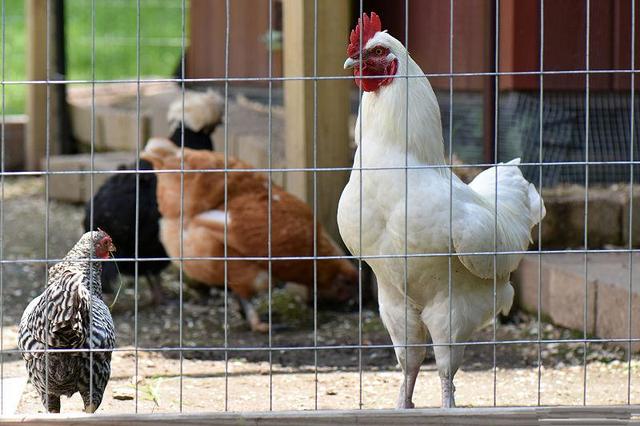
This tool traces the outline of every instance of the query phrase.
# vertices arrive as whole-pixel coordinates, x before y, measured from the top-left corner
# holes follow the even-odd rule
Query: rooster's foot
[[[453,380],[445,377],[446,378],[441,378],[442,394],[442,408],[456,408],[454,395],[455,391],[455,387],[453,384]]]

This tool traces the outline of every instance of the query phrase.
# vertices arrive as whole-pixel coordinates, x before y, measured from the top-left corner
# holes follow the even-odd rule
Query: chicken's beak
[[[350,57],[349,59],[348,57],[344,64],[344,70],[352,68],[358,64],[359,63],[359,59],[355,59]]]
[[[108,251],[111,252],[115,252],[116,250],[116,249],[115,245],[111,242],[109,244]]]

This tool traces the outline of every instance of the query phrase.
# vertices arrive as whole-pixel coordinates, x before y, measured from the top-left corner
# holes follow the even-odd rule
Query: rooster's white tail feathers
[[[506,163],[501,163],[496,166],[486,170],[479,174],[469,185],[475,191],[483,195],[487,201],[495,205],[496,175],[496,171],[498,174],[497,182],[498,192],[498,210],[505,208],[517,212],[521,212],[527,210],[521,195],[522,188],[523,190],[527,184],[526,190],[528,194],[528,208],[530,220],[529,228],[532,228],[542,220],[546,214],[544,203],[534,184],[526,181],[519,167],[522,159],[516,158]]]

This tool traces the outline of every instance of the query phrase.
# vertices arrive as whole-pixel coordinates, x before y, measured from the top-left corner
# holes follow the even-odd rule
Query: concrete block
[[[225,123],[217,127],[212,137],[216,151],[224,152],[225,146],[225,125],[227,129],[227,147],[229,155],[234,156],[258,168],[267,168],[269,164],[269,142],[268,133],[269,129],[268,108],[248,100],[240,95],[237,102],[230,103]],[[286,168],[287,164],[284,147],[284,120],[282,115],[281,108],[274,106],[272,112],[271,133],[271,168]],[[272,172],[271,177],[274,183],[283,186],[285,179],[285,172]]]
[[[70,202],[84,203],[92,196],[91,189],[91,174],[79,173],[54,174],[49,177],[49,196],[54,199]],[[74,171],[78,172],[91,170],[91,156],[87,154],[51,156],[48,168],[52,171]],[[102,171],[117,170],[122,167],[135,163],[135,153],[121,152],[95,153],[93,170]],[[95,194],[100,187],[112,174],[93,174],[93,189]],[[46,163],[41,167],[45,169]]]
[[[146,142],[151,136],[150,129],[150,118],[141,113],[139,123],[135,111],[122,110],[113,108],[101,110],[97,117],[96,140],[96,147],[101,150],[110,151],[127,150],[132,151],[136,151],[136,142],[143,149]]]
[[[625,339],[629,337],[629,289],[616,284],[603,282],[599,282],[597,290],[597,311],[596,328],[595,332],[598,337],[605,338]],[[631,293],[631,338],[640,338],[640,295],[637,291]],[[635,352],[640,351],[640,342],[633,342],[630,349]],[[636,284],[640,284],[640,280],[635,280]],[[620,346],[627,346],[623,342]]]
[[[25,143],[26,126],[28,119],[26,115],[11,115],[4,118],[4,141],[5,145],[4,150],[5,154],[4,165],[6,171],[18,170],[23,167],[25,160],[24,141]]]
[[[547,214],[542,224],[542,249],[575,248],[584,246],[585,206],[585,188],[577,185],[571,185],[547,189],[543,193]],[[625,201],[624,195],[609,188],[589,188],[588,197],[588,227],[587,238],[589,248],[600,248],[606,245],[622,245],[622,218]],[[534,242],[537,246],[537,228],[533,230]]]
[[[596,335],[601,338],[629,338],[629,301],[631,301],[631,312],[632,338],[640,338],[640,276],[637,272],[640,265],[640,254],[636,253],[630,258],[628,253],[601,253],[589,255],[591,269],[598,282],[597,289],[597,308]],[[632,346],[632,351],[640,351],[640,343],[636,342]],[[633,265],[633,273],[630,277],[630,261]],[[626,343],[623,343],[619,346],[626,347]]]
[[[589,334],[595,334],[596,312],[596,281],[590,279],[585,283],[585,277],[572,271],[556,266],[549,271],[549,308],[548,312],[554,323],[569,328],[577,330],[584,330],[585,298],[585,288],[587,300],[586,306],[587,316],[586,332]]]
[[[531,254],[524,257],[519,267],[512,276],[512,281],[515,286],[516,298],[519,307],[529,312],[536,313],[540,308],[543,314],[547,313],[549,309],[549,294],[550,270],[549,266],[545,261],[545,254],[541,255],[542,261],[542,269],[540,269],[539,254]],[[540,287],[540,306],[538,306],[538,290]]]
[[[625,199],[622,211],[622,234],[621,238],[623,246],[627,246],[630,233],[633,247],[637,248],[640,247],[640,185],[634,185],[632,194],[630,193],[628,185],[623,185],[619,191],[624,195]],[[630,212],[633,214],[630,222]]]
[[[77,140],[86,145],[90,145],[93,137],[96,149],[100,151],[135,150],[137,140],[142,148],[151,135],[168,135],[168,126],[166,115],[169,104],[178,96],[179,92],[175,85],[162,83],[146,84],[140,86],[140,119],[138,125],[138,89],[135,83],[130,84],[108,84],[96,86],[93,92],[90,87],[76,87],[70,88],[68,98],[72,123],[72,134]],[[92,117],[95,117],[95,135],[92,135]]]
[[[150,137],[150,120],[142,113],[140,117],[140,125],[138,126],[137,116],[135,111],[122,110],[111,107],[98,107],[95,113],[95,136],[93,137],[95,149],[99,151],[116,150],[129,150],[134,151],[136,147],[136,141],[140,141],[140,146],[143,147],[145,142]],[[92,115],[91,108],[82,107],[75,105],[71,105],[72,131],[75,138],[84,145],[90,146],[92,139]]]
[[[628,339],[629,312],[629,283],[630,259],[634,266],[631,301],[632,305],[631,321],[632,327],[632,338],[640,338],[640,274],[636,273],[640,265],[640,254],[634,253],[631,260],[628,253],[589,253],[587,257],[587,333],[605,339]],[[541,313],[556,324],[579,331],[584,331],[585,284],[584,265],[584,254],[560,253],[560,254],[542,254],[541,297]],[[525,256],[518,270],[513,273],[512,280],[516,286],[516,298],[522,308],[533,313],[538,311],[537,298],[539,271],[538,255],[533,253]],[[640,352],[640,342],[632,343],[632,351]],[[620,343],[619,346],[626,347],[626,343]]]

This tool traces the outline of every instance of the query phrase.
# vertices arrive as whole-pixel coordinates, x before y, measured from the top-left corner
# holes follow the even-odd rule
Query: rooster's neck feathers
[[[362,139],[371,144],[397,145],[395,148],[405,151],[405,144],[408,144],[408,153],[416,162],[423,164],[445,164],[440,111],[435,94],[421,69],[408,54],[403,44],[386,32],[379,32],[369,41],[366,46],[385,45],[398,60],[398,70],[396,76],[391,83],[374,92],[364,93],[362,99],[359,120],[362,120]],[[356,128],[356,143],[360,143],[360,122]],[[386,149],[394,149],[391,145]]]

